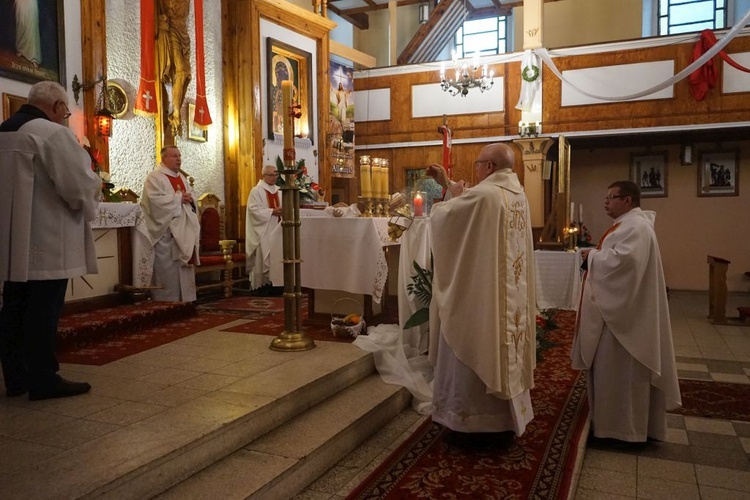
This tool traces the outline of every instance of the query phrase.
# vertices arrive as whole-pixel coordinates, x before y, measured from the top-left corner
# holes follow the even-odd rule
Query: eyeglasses
[[[630,195],[614,195],[610,194],[605,197],[605,201],[610,201],[617,198],[624,198]]]
[[[493,160],[475,160],[474,165],[475,163],[475,167],[478,167],[480,164],[485,163],[492,163],[494,164]]]
[[[62,101],[58,101],[58,104],[61,104],[65,109],[64,119],[68,119],[72,114],[69,109],[67,105],[67,104]]]
[[[263,174],[263,176],[278,177],[278,174],[274,173],[270,173],[272,174]]]

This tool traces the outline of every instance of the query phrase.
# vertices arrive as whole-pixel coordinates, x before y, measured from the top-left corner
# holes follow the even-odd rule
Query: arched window
[[[507,39],[509,21],[508,16],[500,16],[489,18],[465,21],[462,27],[458,29],[455,36],[456,54],[458,58],[472,57],[474,54],[485,55],[500,54],[508,52],[509,49]]]

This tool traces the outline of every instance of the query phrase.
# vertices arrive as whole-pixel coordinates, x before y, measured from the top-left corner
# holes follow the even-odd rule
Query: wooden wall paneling
[[[106,16],[104,2],[96,0],[81,0],[81,31],[82,53],[82,74],[80,78],[81,84],[89,84],[107,74],[106,29]],[[109,172],[109,152],[107,139],[99,136],[96,129],[94,114],[97,110],[97,103],[101,88],[98,86],[81,92],[85,125],[85,134],[93,149],[98,149],[102,156],[101,170]],[[67,75],[72,80],[73,76]]]
[[[317,129],[318,135],[317,140],[318,182],[325,191],[327,199],[330,203],[332,184],[330,157],[327,153],[328,135],[330,91],[329,63],[330,59],[329,33],[327,32],[317,40],[317,94],[318,112]]]

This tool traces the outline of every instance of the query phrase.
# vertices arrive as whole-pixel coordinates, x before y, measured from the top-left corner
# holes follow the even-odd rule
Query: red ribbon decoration
[[[204,47],[203,0],[194,0],[195,26],[196,54],[196,97],[195,114],[193,118],[195,125],[202,130],[206,130],[212,121],[206,99]]]
[[[154,0],[140,0],[141,38],[141,69],[139,82],[139,86],[134,107],[134,113],[139,115],[148,117],[156,115],[157,111],[156,95],[155,46],[155,4]]]
[[[709,60],[702,66],[692,73],[689,78],[690,89],[691,93],[696,100],[700,101],[704,99],[710,89],[714,88],[717,80],[716,69],[713,60]],[[691,63],[697,60],[717,42],[715,35],[711,30],[706,29],[701,32],[700,40],[696,44],[693,49]],[[733,60],[723,49],[718,53],[722,59],[734,68],[750,74],[750,69],[746,68]]]

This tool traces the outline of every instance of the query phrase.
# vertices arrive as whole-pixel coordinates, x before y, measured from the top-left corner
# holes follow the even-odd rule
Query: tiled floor
[[[239,383],[239,379],[264,368],[268,354],[264,349],[251,365],[245,362],[252,336],[242,336],[240,345],[230,344],[238,340],[205,332],[138,355],[127,362],[120,361],[101,367],[63,366],[63,375],[88,380],[96,387],[95,393],[86,397],[33,403],[17,398],[0,398],[0,472],[4,476],[52,454],[60,454],[96,437],[115,433],[122,427],[149,419],[187,401],[210,397],[212,391]],[[750,423],[677,416],[669,417],[668,442],[650,445],[639,452],[587,449],[575,499],[640,498],[750,499]],[[750,326],[713,326],[706,320],[707,298],[705,293],[671,292],[670,309],[680,377],[750,384]],[[358,484],[420,424],[423,417],[408,409],[296,497],[311,500],[341,499]],[[750,305],[750,295],[730,297],[729,315],[736,314],[736,305]]]
[[[618,451],[588,448],[585,454],[575,500],[595,500],[636,498],[651,499],[750,499],[750,423],[669,415],[668,423],[668,442],[651,444],[641,451]],[[670,297],[670,309],[679,377],[750,384],[750,326],[713,326],[707,321],[708,301],[706,293],[672,291]],[[405,423],[400,419],[376,435],[295,498],[302,500],[341,500],[411,433],[402,431]],[[750,295],[730,296],[727,316],[734,316],[738,305],[750,305]],[[401,415],[414,428],[422,420],[415,412],[407,411]]]

